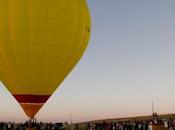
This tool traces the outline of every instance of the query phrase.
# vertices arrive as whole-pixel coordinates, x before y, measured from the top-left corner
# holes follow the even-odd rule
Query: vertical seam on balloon
[[[4,55],[2,54],[6,54],[5,53],[3,49],[1,49],[2,60],[4,61],[3,64],[6,65],[4,67],[8,68],[6,67],[7,65],[8,66],[6,62],[8,60],[4,60],[6,59]],[[5,76],[7,79],[5,80],[9,80],[9,76],[5,73],[3,72]],[[4,83],[5,85],[9,83]],[[12,84],[11,82],[10,84]],[[8,7],[9,7],[9,6],[8,5]],[[9,20],[9,17],[8,18]],[[1,40],[1,42],[2,42],[2,41]]]
[[[64,30],[63,26],[64,28],[64,22],[63,22],[65,18],[65,13],[63,13],[62,19],[63,19],[61,28],[61,32],[62,34]],[[61,43],[60,45],[61,41],[61,36],[58,40],[58,44],[59,43],[57,48],[60,49],[61,47]],[[65,0],[64,7],[60,10],[65,10],[66,5],[66,1]],[[58,84],[58,87],[53,89],[51,93],[50,94],[54,92],[59,86]],[[58,61],[57,63],[56,61],[54,66],[56,69],[57,65]],[[59,54],[58,57],[60,58]],[[59,7],[58,6],[58,8],[59,8]],[[56,59],[57,59],[57,58],[56,57]],[[61,64],[62,64],[62,63],[61,62]],[[54,71],[54,73],[55,73],[55,72]],[[54,80],[55,80],[55,79],[54,78]],[[56,87],[56,86],[55,85],[55,87]]]
[[[63,75],[61,78],[60,76],[61,80],[59,81],[58,88],[59,86],[65,78]],[[64,68],[64,64],[66,61],[65,61],[60,64],[63,64],[63,67],[59,69],[61,70],[62,70],[62,71],[58,71],[60,72],[58,73],[62,73],[63,69]],[[64,32],[64,28],[63,28],[65,23],[63,22],[62,21],[62,32],[61,30],[62,34]],[[60,38],[59,42],[60,40],[59,47],[61,50],[62,48],[62,47],[60,43],[62,42],[62,38]],[[63,8],[64,9],[62,10],[67,10],[65,9],[67,5],[67,1],[66,0]],[[66,12],[65,14],[66,11],[63,13],[63,20],[64,22],[64,20],[66,17]],[[60,75],[61,75],[62,74],[60,74]]]
[[[75,37],[78,33],[77,33],[78,32],[79,22],[80,22],[79,9],[80,8],[80,5],[77,5],[78,11],[77,15],[78,17],[77,17],[78,22],[74,24],[76,24],[76,27],[74,28],[74,31],[75,33],[74,33],[75,36],[73,36],[74,37],[72,43],[71,47],[70,47],[70,50],[72,50],[72,47],[74,50],[75,48],[73,48],[73,45],[74,45],[74,41],[76,41],[76,39]],[[70,57],[71,53],[70,54],[69,53],[67,57]],[[75,30],[77,30],[76,32]],[[75,55],[73,57],[75,57]],[[73,62],[73,59],[72,62]],[[76,12],[75,13],[76,13]],[[75,29],[76,28],[76,29]],[[72,64],[72,63],[71,63]]]
[[[31,65],[30,57],[31,59],[30,52],[30,44],[31,40],[30,42],[31,28],[31,5],[29,1],[28,6],[28,19],[29,17],[28,21],[29,19],[28,24],[28,65],[29,77],[28,81],[29,79],[29,85],[28,83],[30,89],[31,86],[31,71],[30,66],[31,68],[30,63]]]
[[[67,72],[65,68],[70,66],[71,68],[73,68],[77,63],[76,64],[74,60],[72,60],[72,62],[69,63],[70,63],[63,67],[63,72],[62,71],[63,75],[66,75],[73,70],[72,69],[68,71]],[[77,22],[77,25],[76,28],[78,28],[79,27],[79,23],[80,23],[80,16],[79,16],[79,11],[78,11],[78,22]],[[78,49],[76,48],[76,51],[75,54],[74,54],[73,59],[76,59],[77,55],[76,53],[77,53],[77,51]],[[79,32],[80,29],[76,29],[77,31],[76,32]],[[77,6],[80,8],[80,5]],[[76,38],[73,39],[76,41]],[[67,57],[70,57],[70,54]],[[64,80],[65,78],[61,79]],[[75,36],[77,33],[75,33]],[[80,49],[81,47],[79,47]],[[71,49],[72,47],[70,48]],[[73,45],[72,45],[73,46]],[[67,61],[66,61],[67,62]],[[75,63],[75,64],[74,63]],[[74,65],[73,65],[74,64]]]
[[[64,10],[65,10],[63,19],[64,17],[65,20],[66,15],[67,11],[68,12],[65,7],[67,6],[67,2],[69,1],[65,1],[65,5]],[[64,73],[64,70],[65,66],[64,66],[66,62],[68,62],[66,60],[62,63],[63,65],[62,69],[61,67],[62,72],[61,70],[60,73]],[[62,76],[61,79],[62,82],[65,78],[65,76]],[[63,48],[65,46],[60,46],[60,48]],[[64,30],[62,27],[62,34]],[[62,24],[64,25],[65,23]],[[66,48],[67,48],[67,47],[66,46]],[[69,48],[70,50],[70,47]],[[67,55],[68,55],[68,54],[67,53]],[[67,57],[67,56],[66,55],[66,57]],[[63,21],[64,21],[64,20],[63,20]],[[63,27],[64,27],[64,26],[63,26]]]
[[[61,32],[62,34],[64,30],[63,26],[64,28],[63,24],[64,26],[64,22],[63,22],[65,18],[65,13],[63,13],[62,20],[63,18],[62,23],[60,34]],[[60,37],[57,42],[59,43],[57,47],[58,50],[61,49],[60,42],[61,44],[62,39],[61,38],[63,37]],[[64,8],[56,7],[59,8],[62,10],[66,10],[65,9],[66,5],[66,0],[65,2],[64,0],[65,4],[64,4],[65,7],[62,7]],[[58,88],[53,88],[53,90],[48,94],[51,94]],[[57,67],[57,63],[60,63],[58,62],[53,63],[55,64],[54,67],[56,68]],[[55,57],[55,61],[57,58],[60,58],[59,54],[58,56]],[[55,76],[56,71],[55,73],[53,70],[54,76]],[[59,84],[57,84],[59,87],[60,82]],[[54,70],[53,67],[52,69]],[[53,78],[55,81],[54,77]],[[61,64],[63,64],[62,62]],[[56,86],[55,85],[55,87],[56,87]]]
[[[10,15],[10,5],[11,5],[10,1],[9,1],[9,17],[8,17],[8,23],[9,23],[9,36],[10,36],[10,39],[9,40],[10,40],[10,43],[9,43],[11,46],[13,51],[13,56],[15,60],[15,65],[16,65],[16,68],[18,71],[19,72],[19,68],[17,64],[16,55],[13,47],[14,46],[14,43],[13,42],[15,41],[13,40],[14,38],[13,39],[12,22],[11,22],[11,17],[10,17],[11,15]],[[17,79],[20,79],[20,76],[19,73],[18,73],[18,75],[16,74],[17,75]],[[14,74],[11,73],[11,77],[13,77],[14,80]],[[13,81],[13,82],[16,82],[16,81]],[[20,86],[17,86],[17,88]],[[12,75],[13,75],[13,76]],[[15,83],[16,84],[16,83]],[[12,86],[13,86],[13,85]],[[13,87],[12,88],[13,88]]]
[[[80,20],[80,11],[78,11],[78,17],[79,15],[78,20],[78,21],[77,25],[78,23],[77,27],[78,29],[78,26],[80,22],[81,18]],[[74,58],[72,59],[76,59],[76,54],[74,54]],[[79,8],[80,8],[81,4],[79,2]],[[76,51],[78,51],[78,48],[76,48]],[[78,30],[77,28],[78,32],[80,31],[80,29]],[[74,67],[76,65],[75,63]],[[72,62],[71,64],[73,64]],[[77,32],[77,34],[78,34],[78,33]],[[80,10],[80,9],[79,9],[79,10]]]
[[[47,41],[47,34],[48,34],[48,9],[50,8],[47,5],[44,6],[43,4],[42,7],[45,7],[47,9],[47,13],[45,19],[47,21],[47,23],[46,23],[46,29],[44,30],[45,31],[45,38],[47,42],[46,43],[43,43],[44,46],[43,46],[43,53],[41,57],[43,59],[41,60],[41,65],[43,66],[40,68],[40,74],[39,74],[40,75],[38,81],[40,86],[37,86],[40,87],[40,86],[42,87],[43,89],[40,88],[37,89],[42,90],[42,94],[44,91],[43,90],[45,88],[45,86],[41,86],[41,77],[44,69],[43,68],[44,68],[44,60],[45,58],[44,59],[45,51],[48,44],[48,41]],[[44,45],[45,44],[45,45]]]
[[[27,39],[28,37],[27,42],[27,61],[28,75],[27,80],[28,82],[26,88],[27,86],[29,90],[30,86],[30,79],[31,81],[30,77],[31,73],[30,75],[30,62],[29,55],[30,57],[29,52],[29,44],[30,40],[29,42],[30,28],[30,7],[29,0],[27,4],[28,6],[28,11],[27,9],[28,13],[27,11],[28,17],[28,26],[27,24],[28,28],[28,34]]]
[[[6,82],[9,81],[11,85],[12,84],[11,81],[9,81],[9,76],[4,71],[2,72],[5,75],[5,77],[7,77],[5,78],[6,81],[1,81],[7,87],[8,91],[9,89],[7,85],[9,84]],[[0,52],[1,52],[1,57],[3,58],[1,60],[3,60],[4,62],[2,62],[5,66],[4,67],[5,67],[7,64],[6,62],[7,60],[4,60],[5,59],[6,59],[5,56],[3,54],[5,54],[4,50],[1,48],[1,51]],[[7,8],[9,8],[9,2]],[[9,17],[8,17],[9,20]],[[8,68],[6,67],[6,68]],[[9,11],[9,10],[8,10]],[[8,15],[9,16],[9,15]],[[2,41],[1,41],[2,42]],[[7,79],[6,78],[7,78]],[[11,86],[12,86],[12,85]]]

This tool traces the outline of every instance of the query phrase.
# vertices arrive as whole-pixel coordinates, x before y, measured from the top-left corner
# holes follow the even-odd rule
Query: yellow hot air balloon
[[[0,0],[0,79],[7,88],[12,94],[22,107],[27,116],[33,119],[35,115],[56,89],[57,88],[80,59],[87,46],[90,34],[90,17],[87,5],[85,0]]]

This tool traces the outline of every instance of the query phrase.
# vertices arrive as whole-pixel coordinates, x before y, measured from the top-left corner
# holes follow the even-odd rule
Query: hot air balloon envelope
[[[1,0],[0,3],[0,79],[20,104],[25,112],[29,117],[33,118],[38,111],[56,89],[57,88],[80,59],[87,46],[90,33],[90,18],[86,2],[85,0]]]

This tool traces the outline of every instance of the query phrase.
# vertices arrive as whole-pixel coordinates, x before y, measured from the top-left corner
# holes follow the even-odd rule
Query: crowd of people
[[[136,121],[132,120],[122,121],[113,121],[109,123],[105,122],[97,123],[88,123],[85,125],[85,129],[88,130],[153,130],[153,127],[157,127],[158,130],[163,130],[161,129],[168,130],[175,130],[175,120],[169,119],[160,119],[158,120],[148,120]]]
[[[61,123],[45,123],[39,122],[41,123],[29,122],[28,121],[24,123],[20,123],[6,122],[0,122],[0,130],[26,130],[28,128],[35,128],[37,130],[66,130],[65,124]]]
[[[35,130],[75,130],[153,130],[153,126],[161,126],[156,130],[175,130],[175,120],[171,119],[161,119],[157,120],[142,120],[138,121],[134,120],[114,121],[108,122],[102,121],[104,122],[94,122],[96,123],[90,122],[82,124],[73,124],[72,126],[67,124],[68,123],[45,123],[39,122],[41,123],[32,122],[28,121],[24,123],[14,123],[10,122],[4,123],[6,122],[0,122],[0,130],[26,130],[26,128],[35,128]]]

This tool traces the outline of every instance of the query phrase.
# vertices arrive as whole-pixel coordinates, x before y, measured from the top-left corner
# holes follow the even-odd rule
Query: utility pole
[[[152,100],[152,113],[154,116],[154,102]]]
[[[72,117],[72,113],[71,115],[71,130],[73,130],[73,126]]]

